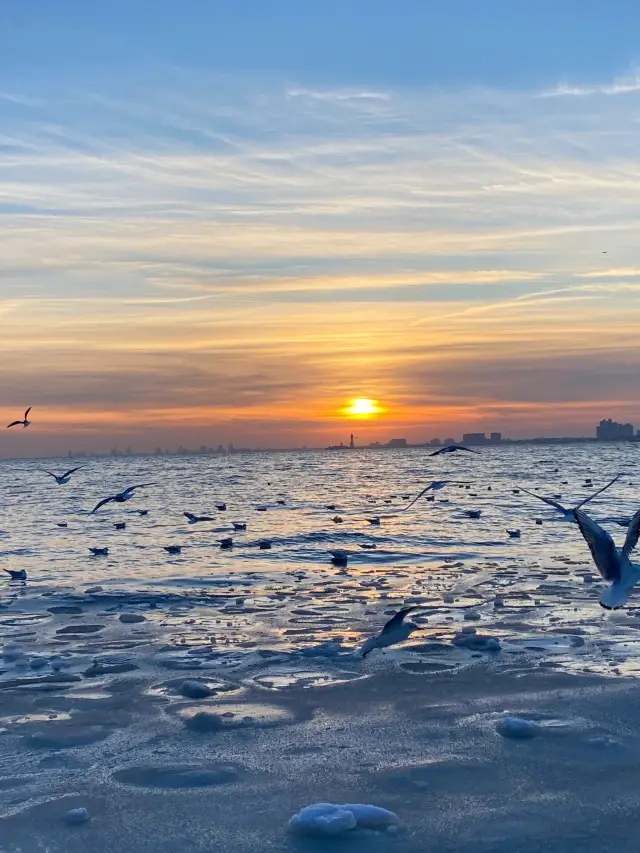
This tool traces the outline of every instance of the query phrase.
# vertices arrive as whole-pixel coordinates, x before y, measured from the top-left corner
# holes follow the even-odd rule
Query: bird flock
[[[618,609],[626,604],[634,587],[640,582],[640,564],[632,562],[631,557],[640,536],[640,509],[631,518],[616,522],[627,526],[626,537],[622,547],[617,548],[611,534],[584,512],[583,507],[614,485],[621,478],[619,474],[571,508],[564,507],[557,499],[561,496],[546,497],[524,488],[513,489],[514,493],[522,492],[543,502],[558,512],[562,520],[576,523],[588,547],[595,565],[603,580],[609,584],[600,599],[601,606],[608,610]],[[363,659],[376,649],[381,649],[404,641],[420,627],[405,618],[419,606],[402,607],[385,623],[380,632],[366,640],[360,651]],[[406,505],[392,514],[372,517],[366,520],[373,526],[380,525],[382,519],[392,517],[413,507],[420,499],[433,500],[433,493],[453,484],[470,488],[468,480],[432,480]],[[137,491],[155,485],[152,481],[130,486],[115,494],[103,498],[88,512],[91,516],[110,503],[123,504],[134,498]],[[58,474],[45,470],[40,471],[53,478],[58,486],[68,484],[75,473],[87,466],[81,465]],[[465,445],[451,444],[430,453],[429,457],[453,454],[459,452],[478,453]],[[337,549],[330,552],[333,564],[344,570],[348,564],[348,552]],[[189,525],[214,521],[213,517],[185,511],[184,515]],[[26,583],[27,571],[5,569],[11,580]],[[29,407],[22,418],[8,424],[7,428],[19,426],[26,428],[31,425]],[[108,547],[90,547],[92,556],[108,556]],[[183,546],[175,545],[163,546],[169,555],[180,555]],[[224,537],[219,544],[224,551],[233,548],[233,537]],[[470,509],[465,511],[468,518],[477,519],[481,517],[481,510]],[[245,522],[232,522],[234,531],[245,531],[247,526]],[[270,540],[262,539],[257,544],[261,550],[272,548]],[[507,529],[509,538],[521,538],[520,529]],[[375,543],[361,543],[362,549],[375,549]],[[126,528],[126,522],[117,522],[114,526],[121,531]],[[217,511],[227,511],[226,503],[216,504]],[[342,523],[343,519],[336,515],[331,520],[337,524]],[[263,512],[267,510],[267,506],[258,506],[255,510]],[[135,510],[141,516],[147,515],[148,510]],[[335,510],[335,504],[325,506],[326,510]],[[592,485],[592,480],[586,479],[585,486]],[[58,527],[66,527],[66,522],[59,522]]]

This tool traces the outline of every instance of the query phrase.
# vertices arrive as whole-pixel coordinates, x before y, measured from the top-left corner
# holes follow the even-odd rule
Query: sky
[[[0,44],[0,415],[8,423],[32,405],[32,428],[0,430],[0,456],[43,455],[131,446],[135,450],[232,442],[237,446],[323,446],[356,435],[358,442],[404,437],[413,442],[497,429],[509,437],[591,435],[601,417],[640,423],[640,41],[640,6],[630,1],[468,0],[322,0],[131,0],[92,5],[81,0],[23,0],[4,4]],[[348,402],[359,397],[379,401],[375,417],[349,416]]]

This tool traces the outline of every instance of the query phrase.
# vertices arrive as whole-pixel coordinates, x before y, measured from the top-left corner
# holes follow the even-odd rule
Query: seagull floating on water
[[[247,524],[244,522],[232,522],[232,523],[234,530],[239,531],[243,531],[247,529]]]
[[[542,496],[523,488],[522,491],[529,495],[537,498],[560,512],[566,521],[575,521],[574,511],[579,509],[611,486],[620,478],[621,474],[618,474],[607,484],[595,492],[584,499],[573,508],[566,508],[556,500]]]
[[[430,457],[446,454],[452,453],[458,451],[463,451],[475,453],[479,452],[463,445],[451,444],[441,448],[432,453],[429,454]]]
[[[90,552],[94,556],[107,556],[109,552],[108,547],[89,547]]]
[[[409,613],[417,608],[414,606],[401,609],[388,621],[377,635],[368,639],[363,645],[361,649],[361,654],[363,658],[377,648],[384,648],[403,641],[407,639],[415,630],[419,630],[419,626],[411,622],[405,622],[404,619]]]
[[[27,571],[23,569],[19,570],[15,570],[5,569],[3,570],[9,575],[11,580],[26,581],[27,579]]]
[[[84,467],[86,467],[82,465],[75,468],[69,470],[60,475],[57,475],[51,472],[44,469],[40,469],[42,473],[48,474],[49,476],[53,477],[58,485],[63,485],[68,483],[72,475],[76,472]]]
[[[187,519],[189,524],[195,524],[201,522],[210,522],[214,520],[213,517],[207,516],[198,516],[192,513],[188,512],[184,512],[183,514]]]
[[[640,565],[631,563],[630,556],[637,544],[640,533],[640,509],[631,519],[623,547],[617,550],[611,535],[581,510],[577,509],[572,513],[589,548],[594,562],[603,579],[610,582],[610,587],[605,591],[600,600],[601,606],[607,609],[618,609],[626,603],[634,587],[640,580]]]
[[[132,498],[137,489],[153,485],[155,483],[146,483],[144,484],[134,485],[115,495],[106,498],[100,501],[89,514],[93,514],[103,506],[111,502],[122,503],[126,502]]]
[[[179,545],[167,545],[169,546],[164,546],[164,550],[168,553],[172,555],[176,555],[181,553],[182,547]]]
[[[33,407],[29,407],[25,412],[23,420],[17,420],[7,425],[7,429],[15,426],[22,425],[25,429],[32,423],[28,420],[28,416],[32,408]]]
[[[507,529],[507,532],[510,538],[520,538],[521,534],[521,533],[520,529]]]
[[[114,523],[114,528],[117,530],[122,530],[126,529],[126,523],[124,522],[118,522]]]

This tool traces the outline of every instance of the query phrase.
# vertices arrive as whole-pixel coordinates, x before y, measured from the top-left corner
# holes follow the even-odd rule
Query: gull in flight
[[[463,445],[453,444],[451,445],[447,445],[439,449],[434,452],[429,454],[431,457],[445,454],[449,454],[458,451],[464,451],[468,452],[477,453],[478,451],[473,450]]]
[[[7,425],[7,429],[15,426],[22,425],[25,429],[32,423],[28,420],[28,416],[30,412],[32,407],[29,407],[25,412],[23,420],[17,420]]]
[[[209,516],[198,516],[192,513],[188,512],[183,513],[187,519],[189,524],[195,524],[199,522],[209,522],[215,520]]]
[[[630,556],[636,546],[640,533],[640,509],[632,518],[629,524],[624,544],[621,549],[617,549],[611,535],[581,510],[577,509],[572,513],[589,548],[594,562],[603,579],[610,582],[609,588],[605,591],[600,600],[601,606],[607,609],[616,609],[622,607],[627,601],[634,587],[640,580],[640,565],[631,563]]]
[[[587,503],[603,492],[616,482],[620,478],[621,474],[617,474],[611,481],[601,488],[584,499],[573,508],[567,509],[556,500],[542,496],[522,488],[522,491],[529,495],[537,498],[562,513],[563,519],[567,521],[575,521],[574,510],[578,510]]]
[[[437,491],[452,483],[459,483],[462,481],[455,481],[444,480],[440,481],[433,481],[427,486],[409,503],[405,506],[401,508],[398,512],[404,512],[414,505],[417,501],[430,491]]]
[[[60,475],[57,475],[53,473],[43,469],[41,469],[41,472],[53,477],[58,485],[63,485],[68,483],[72,474],[73,474],[85,466],[82,465],[75,468],[69,470]]]
[[[155,483],[146,483],[132,486],[113,496],[108,497],[100,501],[89,514],[93,514],[103,506],[111,502],[123,503],[134,497],[135,490],[141,488],[153,485]]]
[[[405,622],[404,619],[409,613],[417,608],[415,606],[401,609],[388,621],[377,635],[366,640],[361,649],[361,654],[363,658],[372,652],[375,648],[384,648],[406,640],[415,630],[419,630],[419,626],[411,622]]]

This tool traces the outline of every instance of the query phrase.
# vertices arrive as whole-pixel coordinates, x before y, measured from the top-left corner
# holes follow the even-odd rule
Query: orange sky
[[[292,95],[280,84],[254,82],[251,111],[230,90],[192,99],[184,80],[162,135],[148,131],[143,113],[115,100],[102,102],[103,117],[118,125],[118,139],[83,118],[84,95],[66,93],[78,110],[63,118],[55,135],[38,108],[3,128],[15,145],[0,164],[11,165],[12,180],[0,180],[0,203],[4,205],[0,281],[0,415],[8,422],[33,405],[33,428],[0,432],[0,456],[41,454],[131,446],[137,450],[184,445],[321,446],[357,434],[359,441],[459,436],[464,431],[500,431],[510,436],[592,434],[602,416],[639,422],[640,242],[640,175],[631,143],[637,135],[630,105],[640,106],[640,94],[542,97],[537,93],[385,90],[384,100],[302,90]],[[385,413],[365,421],[347,418],[342,410],[355,396],[378,399]],[[217,135],[229,123],[224,144]],[[603,120],[593,126],[594,108]]]

